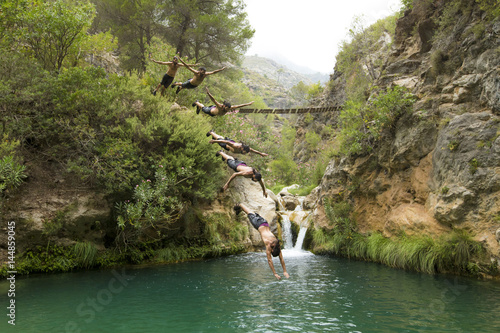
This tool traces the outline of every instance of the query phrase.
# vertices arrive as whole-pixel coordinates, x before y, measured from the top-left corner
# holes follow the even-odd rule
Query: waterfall
[[[284,249],[292,249],[293,247],[293,243],[291,227],[291,223],[289,218],[287,214],[282,214],[282,225],[283,229],[282,230],[282,234],[284,241]]]
[[[307,227],[301,227],[300,231],[299,232],[295,246],[292,248],[295,250],[302,250],[302,247],[305,236],[306,235]]]
[[[284,242],[284,249],[289,250],[298,251],[302,251],[302,247],[307,230],[307,224],[309,217],[309,211],[304,211],[302,206],[304,201],[305,197],[298,197],[299,203],[293,211],[286,211],[283,205],[280,200],[279,208],[280,206],[280,215],[282,219],[282,235]],[[291,228],[291,221],[292,221],[300,226],[299,234],[297,235],[297,239],[295,245],[293,243],[293,238]]]

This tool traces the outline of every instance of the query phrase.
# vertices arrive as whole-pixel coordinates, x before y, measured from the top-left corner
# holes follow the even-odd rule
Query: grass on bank
[[[475,260],[484,253],[484,249],[480,243],[474,240],[468,231],[456,229],[450,233],[437,238],[433,238],[427,235],[409,235],[403,234],[396,238],[386,238],[379,232],[375,232],[368,235],[363,235],[358,232],[355,222],[349,217],[350,211],[347,204],[325,201],[325,210],[333,228],[331,230],[317,229],[312,232],[312,250],[317,254],[333,254],[349,258],[372,261],[386,265],[390,267],[427,273],[431,274],[448,272],[466,274],[477,275],[481,269]]]

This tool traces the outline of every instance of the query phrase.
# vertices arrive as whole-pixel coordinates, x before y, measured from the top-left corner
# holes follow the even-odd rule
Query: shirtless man
[[[221,116],[235,109],[250,105],[254,102],[253,101],[243,104],[233,106],[228,102],[224,101],[223,103],[217,102],[209,90],[207,86],[206,91],[208,95],[211,100],[215,105],[205,106],[197,100],[192,105],[197,107],[196,113],[199,114],[200,110],[206,114],[213,117],[216,116]]]
[[[226,161],[228,166],[235,171],[223,187],[221,191],[226,191],[230,183],[234,178],[238,176],[242,176],[246,178],[251,178],[255,182],[259,182],[263,192],[264,197],[267,197],[267,192],[264,183],[263,183],[261,174],[255,169],[249,166],[247,166],[245,162],[238,160],[231,156],[225,153],[221,150],[216,153],[216,156],[221,156],[224,161]]]
[[[172,88],[178,87],[176,93],[177,95],[183,88],[189,89],[193,89],[199,86],[207,76],[214,74],[221,71],[225,69],[226,67],[210,72],[206,72],[206,69],[203,67],[201,67],[197,70],[193,69],[180,58],[178,59],[183,63],[185,67],[191,71],[194,75],[192,79],[190,79],[183,83],[181,82],[176,82],[172,84]]]
[[[182,63],[178,63],[179,58],[176,56],[174,56],[172,61],[165,62],[157,61],[151,58],[151,54],[150,52],[149,57],[151,61],[161,65],[167,65],[168,69],[161,81],[153,92],[155,96],[159,88],[162,87],[162,89],[160,95],[162,95],[165,90],[173,81],[177,71],[180,67],[186,66]],[[193,64],[190,66],[195,66],[199,64]]]
[[[266,248],[266,254],[269,266],[271,270],[275,277],[280,281],[281,277],[276,271],[273,264],[272,257],[279,257],[280,262],[283,269],[283,275],[287,278],[289,278],[281,251],[279,241],[276,237],[270,230],[269,225],[265,219],[258,214],[253,212],[252,212],[245,204],[241,203],[233,207],[237,215],[243,210],[247,215],[251,223],[254,227],[259,232],[264,243]]]
[[[258,154],[264,157],[269,155],[268,154],[260,152],[249,147],[249,146],[242,143],[238,143],[228,138],[224,138],[223,136],[217,134],[212,130],[205,135],[210,136],[210,135],[214,138],[208,142],[212,144],[217,143],[224,149],[233,153],[242,154],[247,154],[251,152]]]

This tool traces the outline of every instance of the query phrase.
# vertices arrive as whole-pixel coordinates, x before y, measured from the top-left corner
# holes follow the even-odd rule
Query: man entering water
[[[283,269],[283,275],[287,278],[289,278],[281,251],[279,241],[276,237],[270,230],[268,222],[258,214],[251,211],[249,207],[242,203],[233,206],[237,216],[242,210],[246,213],[249,220],[254,227],[259,232],[264,243],[266,248],[266,254],[269,266],[275,277],[280,281],[281,277],[276,271],[273,264],[272,257],[279,257],[280,262]]]

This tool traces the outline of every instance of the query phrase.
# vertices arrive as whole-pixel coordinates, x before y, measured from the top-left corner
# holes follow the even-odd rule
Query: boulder
[[[298,199],[294,196],[287,195],[282,197],[283,204],[285,209],[291,211],[295,210],[296,208],[300,203]]]

